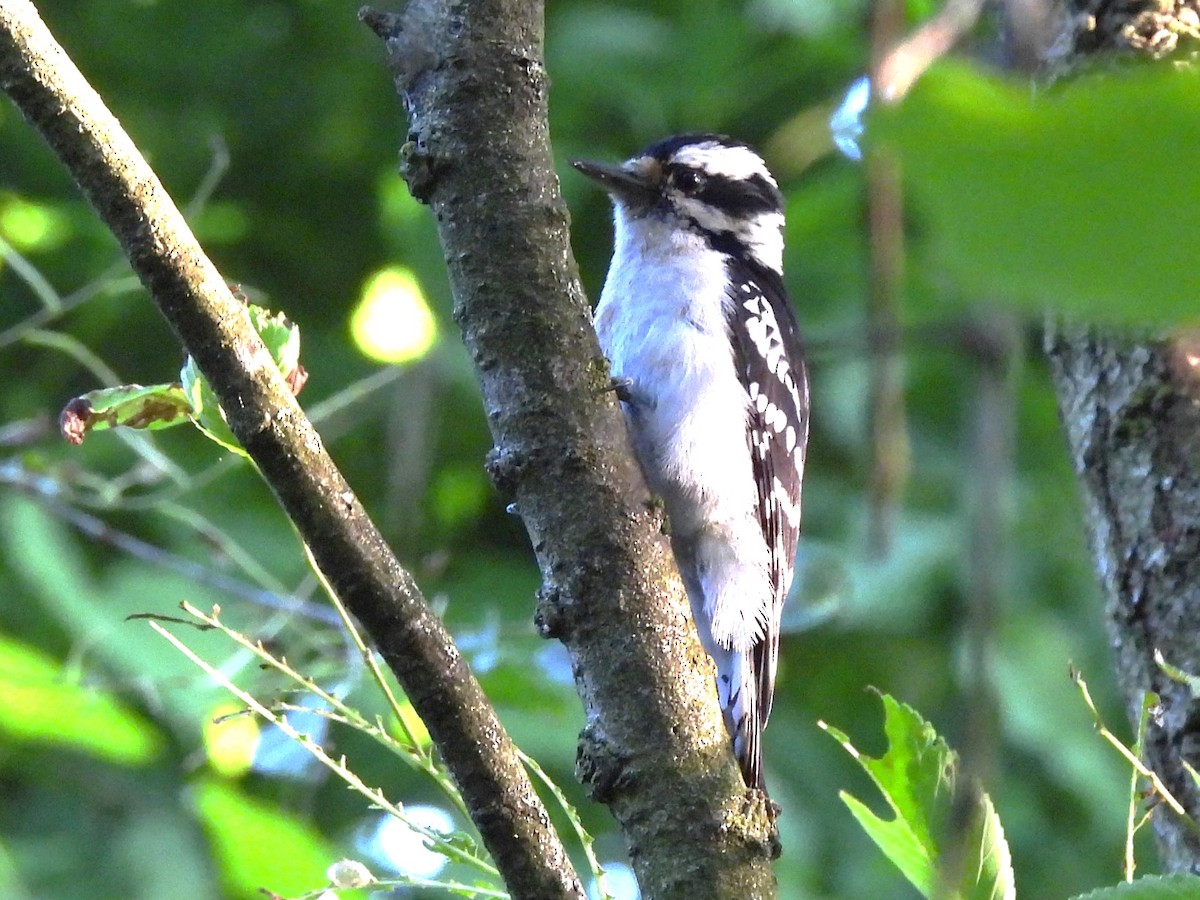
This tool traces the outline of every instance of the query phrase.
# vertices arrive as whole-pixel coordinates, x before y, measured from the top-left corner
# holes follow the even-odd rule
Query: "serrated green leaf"
[[[1200,275],[1180,236],[1200,231],[1200,170],[1191,166],[1162,167],[1165,161],[1188,158],[1200,141],[1200,75],[1163,66],[1122,71],[1118,76],[1088,76],[1035,95],[1024,80],[1005,80],[964,64],[944,63],[927,72],[899,106],[880,113],[872,124],[875,135],[900,158],[909,203],[919,227],[915,246],[930,254],[935,265],[953,281],[965,303],[994,298],[1038,312],[1048,307],[1088,316],[1088,320],[1173,323],[1194,317]],[[939,292],[939,315],[954,292]]]
[[[987,794],[981,793],[979,797],[977,815],[972,824],[974,832],[968,845],[968,850],[973,847],[978,849],[978,868],[975,872],[975,884],[981,889],[967,894],[972,897],[985,897],[989,900],[1014,900],[1016,895],[1011,853],[1006,840],[1001,822],[992,802]],[[972,871],[965,871],[964,876],[969,879],[972,875]],[[975,859],[968,859],[968,865],[974,864]]]
[[[905,819],[899,816],[891,821],[885,820],[875,814],[860,801],[847,792],[843,791],[838,794],[863,829],[914,886],[927,898],[934,893],[936,882],[936,868],[928,848],[921,840]]]
[[[276,313],[260,306],[250,304],[247,309],[252,324],[286,380],[299,367],[300,339],[299,328],[281,312]]]
[[[947,892],[939,881],[946,875],[938,870],[948,839],[945,830],[954,800],[956,776],[956,755],[916,711],[886,694],[880,695],[885,715],[884,729],[889,749],[877,759],[860,753],[843,733],[825,724],[821,725],[845,747],[876,784],[896,817],[888,820],[877,815],[858,799],[844,792],[841,797],[864,830],[923,896],[960,897],[966,900],[1010,900],[1015,897],[1011,858],[1002,827],[989,798],[980,792],[964,835],[957,836],[961,857],[958,882]]]
[[[82,443],[87,433],[121,427],[148,430],[154,430],[176,426],[190,421],[192,407],[180,383],[145,385],[132,384],[92,391],[72,399],[60,414],[60,429],[67,440],[75,444]]]
[[[1168,876],[1147,876],[1134,881],[1100,889],[1072,898],[1072,900],[1200,900],[1200,877],[1188,874],[1176,874]]]

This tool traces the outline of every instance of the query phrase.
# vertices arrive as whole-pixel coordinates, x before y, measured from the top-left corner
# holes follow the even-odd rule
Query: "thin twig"
[[[228,575],[213,567],[211,562],[202,563],[180,556],[113,527],[101,519],[58,498],[59,483],[45,476],[36,476],[23,470],[11,461],[0,465],[0,483],[16,488],[36,498],[48,512],[72,525],[88,537],[141,561],[177,574],[189,580],[215,589],[255,605],[299,616],[334,628],[342,623],[340,617],[329,608],[286,593],[263,589]]]
[[[309,547],[305,543],[304,550],[313,572],[332,603],[368,670],[383,694],[398,723],[414,753],[428,760],[428,755],[423,745],[416,736],[416,728],[409,722],[406,710],[399,702],[379,667],[374,654],[364,641],[352,617],[321,570]]]
[[[898,103],[924,71],[945,54],[976,24],[983,9],[984,0],[946,0],[939,12],[927,20],[913,33],[890,50],[877,66],[874,87],[876,95],[886,103]]]
[[[1080,690],[1086,705],[1092,716],[1095,729],[1101,736],[1106,741],[1119,752],[1140,776],[1148,780],[1156,793],[1171,809],[1181,817],[1192,832],[1200,835],[1200,825],[1190,818],[1182,805],[1174,796],[1153,770],[1149,768],[1107,728],[1096,708],[1086,684],[1081,675],[1072,668],[1070,673],[1072,680]]]
[[[274,725],[355,790],[377,807],[395,817],[433,843],[438,851],[449,858],[473,867],[489,875],[499,876],[498,870],[481,858],[463,851],[439,832],[414,821],[405,814],[401,806],[388,800],[379,789],[369,787],[348,767],[344,756],[336,761],[311,737],[296,730],[285,716],[278,715],[258,701],[255,697],[232,682],[225,675],[199,656],[181,640],[156,621],[149,621],[149,625],[186,657],[263,719]],[[311,686],[311,680],[300,679]]]

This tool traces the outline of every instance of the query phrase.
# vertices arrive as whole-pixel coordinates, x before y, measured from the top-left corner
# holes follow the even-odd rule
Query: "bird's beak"
[[[580,172],[595,181],[616,199],[632,206],[643,206],[650,202],[656,191],[658,184],[644,171],[632,170],[624,166],[579,160],[572,160],[571,165]]]

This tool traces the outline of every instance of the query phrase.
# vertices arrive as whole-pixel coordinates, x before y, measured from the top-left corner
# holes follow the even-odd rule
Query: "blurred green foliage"
[[[614,4],[562,0],[547,11],[552,130],[585,284],[597,295],[611,240],[606,200],[564,165],[571,156],[617,160],[670,131],[723,130],[767,148],[789,198],[787,276],[813,356],[814,432],[807,475],[801,606],[833,590],[833,616],[790,615],[804,626],[785,636],[778,697],[766,742],[768,778],[783,815],[782,898],[913,897],[838,800],[839,789],[871,797],[867,778],[815,724],[825,719],[873,755],[884,747],[874,685],[921,711],[953,745],[960,745],[980,665],[963,634],[972,584],[968,544],[978,480],[1000,477],[1006,545],[993,549],[1004,587],[984,677],[997,698],[992,743],[977,754],[1010,845],[1021,897],[1063,897],[1119,878],[1127,773],[1096,736],[1067,676],[1068,660],[1086,672],[1109,723],[1122,722],[1051,387],[1035,349],[1011,373],[1017,445],[1010,473],[980,472],[970,444],[979,365],[957,333],[978,305],[1013,316],[1033,349],[1043,303],[1126,322],[1178,320],[1197,283],[1185,242],[1200,199],[1189,151],[1196,146],[1194,84],[1140,74],[1058,86],[1046,97],[963,66],[935,70],[901,109],[878,117],[883,143],[901,161],[910,200],[902,318],[920,325],[903,344],[912,468],[883,559],[868,553],[868,356],[864,334],[868,265],[864,168],[832,154],[825,119],[867,59],[866,3],[828,0]],[[324,610],[291,529],[250,467],[189,430],[96,439],[70,449],[54,434],[53,417],[67,399],[106,384],[159,381],[180,367],[180,349],[66,174],[10,105],[0,102],[0,240],[22,255],[0,263],[0,684],[0,895],[17,898],[250,898],[287,852],[289,872],[319,881],[331,854],[361,856],[376,814],[263,730],[252,771],[238,778],[205,761],[203,727],[228,699],[132,614],[221,603],[231,625],[267,642],[324,685],[382,714],[350,646]],[[620,835],[572,781],[575,735],[584,722],[562,649],[535,638],[531,623],[538,574],[523,532],[481,470],[489,438],[468,362],[455,334],[442,259],[430,217],[406,193],[393,169],[405,126],[376,38],[355,21],[356,3],[305,1],[42,0],[45,20],[149,157],[227,279],[301,325],[309,382],[301,398],[354,487],[446,618],[518,743],[569,791],[608,862],[622,858]],[[438,324],[426,355],[388,371],[362,353],[350,335],[351,314],[378,273],[398,264],[415,276]],[[332,726],[325,741],[369,783],[406,805],[441,802],[436,789],[355,734]],[[261,698],[286,689],[215,635],[190,633],[188,644]],[[273,595],[300,597],[299,613],[272,606]]]

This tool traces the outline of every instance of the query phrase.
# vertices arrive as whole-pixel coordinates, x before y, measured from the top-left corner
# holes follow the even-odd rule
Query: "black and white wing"
[[[734,742],[748,784],[762,787],[761,734],[770,714],[778,664],[780,619],[794,573],[794,561],[800,529],[801,491],[808,432],[809,408],[808,380],[799,329],[779,273],[735,259],[729,263],[732,300],[730,325],[735,351],[735,366],[751,400],[746,430],[757,491],[757,514],[769,552],[771,591],[762,640],[751,648],[742,662],[742,689],[752,693],[740,702],[744,714],[737,723]]]

